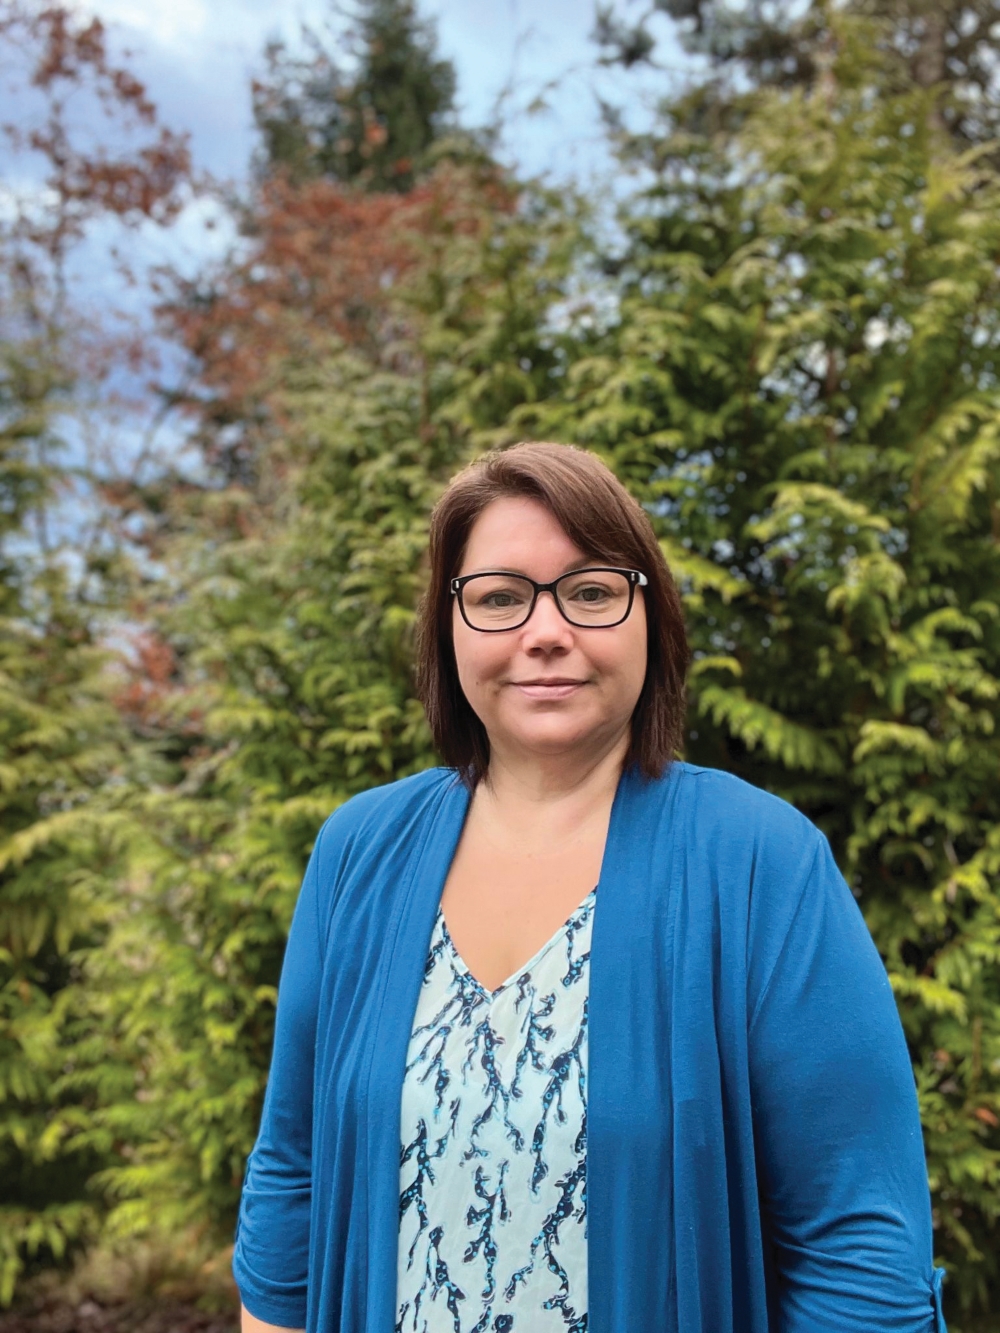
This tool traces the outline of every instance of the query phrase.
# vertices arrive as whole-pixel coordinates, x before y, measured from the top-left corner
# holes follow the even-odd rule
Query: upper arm
[[[233,1267],[244,1305],[253,1318],[285,1328],[301,1328],[305,1323],[312,1171],[311,1151],[315,1047],[321,963],[318,897],[319,840],[308,865],[292,921],[279,984],[273,1053],[258,1137],[248,1163],[241,1200]]]
[[[752,1095],[762,1213],[774,1248],[781,1333],[880,1329],[927,1333],[935,1328],[929,1198],[913,1073],[888,979],[863,920],[823,838],[801,884],[783,886],[796,896],[783,938],[774,942],[750,1003],[749,1032]]]

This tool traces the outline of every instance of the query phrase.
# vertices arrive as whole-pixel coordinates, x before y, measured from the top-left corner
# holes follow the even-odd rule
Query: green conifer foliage
[[[914,1059],[929,1158],[938,1254],[949,1268],[950,1327],[962,1333],[993,1327],[1000,1308],[1000,861],[1000,546],[1000,179],[979,154],[941,154],[927,91],[886,88],[867,28],[846,23],[828,88],[762,95],[739,137],[715,142],[669,129],[634,144],[654,183],[624,211],[628,236],[619,315],[603,340],[570,366],[563,403],[521,410],[522,432],[577,440],[603,453],[654,514],[666,554],[684,585],[694,652],[688,758],[731,770],[790,799],[825,829],[886,961]]]
[[[688,106],[710,116],[738,107],[741,99],[730,100],[725,85],[745,91],[747,78],[754,86],[809,87],[826,77],[836,48],[839,19],[846,16],[872,22],[871,37],[888,73],[899,83],[939,92],[932,114],[961,145],[994,141],[1000,122],[996,97],[996,68],[1000,34],[994,0],[811,0],[804,5],[793,0],[751,0],[737,4],[729,0],[655,0],[638,20],[615,3],[599,5],[595,36],[607,61],[627,66],[656,61],[657,39],[649,23],[656,13],[672,18],[680,44],[693,56],[708,57],[716,76]]]
[[[128,1072],[115,1065],[82,981],[84,961],[106,936],[112,900],[109,875],[120,866],[121,832],[112,813],[98,814],[94,798],[123,764],[125,737],[102,675],[105,657],[94,642],[92,626],[59,565],[26,541],[28,520],[46,503],[54,474],[40,462],[36,443],[49,430],[50,399],[61,378],[28,344],[7,351],[0,374],[0,1181],[0,1306],[7,1304],[25,1265],[62,1259],[69,1249],[95,1235],[99,1200],[85,1188],[88,1180],[108,1159],[111,1143],[92,1116],[97,1105],[122,1097],[129,1084]]]
[[[413,0],[363,0],[340,41],[307,28],[304,32],[305,53],[293,54],[284,43],[272,43],[265,52],[266,72],[254,85],[254,116],[263,140],[260,167],[265,174],[280,169],[297,181],[321,175],[374,190],[409,190],[431,147],[452,126],[455,76],[451,62],[438,57],[433,25],[418,16]],[[344,61],[345,50],[354,54],[353,61]]]
[[[129,739],[113,704],[108,652],[100,645],[107,596],[122,565],[66,500],[89,472],[84,430],[76,430],[74,467],[64,447],[84,371],[106,363],[95,313],[74,319],[71,254],[95,222],[162,223],[176,215],[189,166],[186,142],[162,127],[140,81],[111,57],[101,21],[55,3],[36,5],[4,0],[0,4],[0,68],[8,114],[18,119],[1,129],[8,152],[0,230],[0,1306],[9,1303],[16,1280],[28,1268],[61,1260],[96,1232],[101,1200],[87,1182],[113,1158],[119,1142],[96,1113],[126,1097],[131,1073],[115,1058],[112,1036],[89,980],[118,908],[116,879],[125,880],[126,823],[113,798],[131,762]]]

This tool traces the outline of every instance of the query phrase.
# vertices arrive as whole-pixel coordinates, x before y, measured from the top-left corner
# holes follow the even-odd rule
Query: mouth
[[[577,690],[583,687],[586,682],[577,679],[567,678],[543,678],[539,679],[510,682],[516,688],[529,697],[550,699],[567,697]]]

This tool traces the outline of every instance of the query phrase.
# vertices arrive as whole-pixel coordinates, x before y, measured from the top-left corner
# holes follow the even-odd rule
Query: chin
[[[542,727],[536,725],[529,728],[519,729],[509,733],[514,744],[523,751],[532,752],[544,757],[549,757],[581,747],[597,740],[601,730],[592,727],[557,725]]]

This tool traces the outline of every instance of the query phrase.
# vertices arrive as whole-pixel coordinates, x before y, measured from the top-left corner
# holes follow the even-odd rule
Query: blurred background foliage
[[[410,0],[363,0],[348,62],[314,33],[297,50],[271,45],[251,94],[260,135],[251,189],[232,204],[242,244],[194,278],[158,277],[159,335],[183,352],[184,373],[163,390],[165,409],[184,416],[198,464],[88,475],[91,523],[58,526],[60,496],[79,473],[67,413],[92,376],[66,296],[65,265],[89,218],[163,222],[193,183],[183,142],[161,126],[140,85],[110,58],[101,24],[3,1],[0,29],[49,101],[39,141],[51,168],[45,205],[0,222],[0,1176],[0,1303],[27,1277],[97,1245],[166,1233],[207,1255],[227,1244],[265,1082],[282,947],[304,863],[321,820],[348,796],[436,762],[411,678],[411,628],[423,582],[427,514],[450,475],[482,450],[530,437],[574,441],[598,452],[647,507],[684,592],[693,648],[687,757],[733,771],[792,800],[826,831],[889,969],[914,1061],[952,1333],[994,1330],[1000,1306],[1000,188],[993,67],[1000,42],[991,4],[891,0],[733,7],[710,0],[660,2],[705,73],[665,98],[641,133],[609,106],[605,120],[621,166],[612,219],[568,190],[517,178],[454,113],[455,76]],[[86,84],[139,135],[127,155],[74,147],[63,91]],[[650,28],[611,8],[597,13],[595,58],[629,66],[658,60]]]

